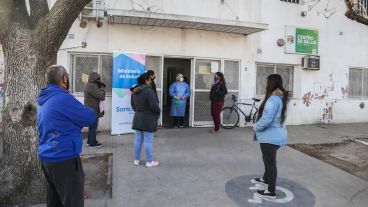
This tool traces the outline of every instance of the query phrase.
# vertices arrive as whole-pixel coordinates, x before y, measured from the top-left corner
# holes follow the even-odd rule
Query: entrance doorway
[[[190,87],[191,83],[191,59],[171,58],[164,58],[163,77],[163,84],[162,117],[162,127],[174,127],[174,122],[173,117],[170,116],[171,100],[169,93],[169,89],[170,85],[176,81],[177,74],[183,74],[185,83],[186,82]],[[185,113],[184,126],[187,127],[189,126],[190,102],[190,101],[188,98]]]

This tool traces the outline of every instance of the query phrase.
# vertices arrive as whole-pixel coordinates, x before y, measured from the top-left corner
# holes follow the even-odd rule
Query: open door
[[[162,113],[162,126],[165,127],[169,127],[169,128],[174,126],[174,119],[170,116],[171,102],[172,99],[169,94],[169,89],[170,85],[176,81],[177,74],[183,74],[184,78],[184,82],[191,86],[191,60],[182,58],[164,58],[163,84],[163,90]],[[190,126],[189,120],[190,114],[190,99],[189,99],[186,106],[184,124],[185,128]]]

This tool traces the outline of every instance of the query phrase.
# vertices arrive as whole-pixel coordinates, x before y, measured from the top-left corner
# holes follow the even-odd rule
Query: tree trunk
[[[14,32],[22,35],[8,35],[4,42],[5,72],[5,81],[6,85],[5,96],[5,102],[3,114],[4,156],[0,165],[5,166],[0,173],[2,179],[1,184],[0,194],[2,198],[2,203],[11,204],[33,203],[43,201],[46,195],[44,182],[37,154],[38,139],[36,122],[37,106],[37,98],[39,90],[45,86],[45,79],[43,74],[36,71],[46,68],[49,65],[47,60],[43,59],[38,53],[36,49],[32,47],[31,35],[28,30],[23,31],[19,28],[14,28]]]
[[[83,8],[91,0],[57,0],[49,12],[47,0],[29,0],[30,8],[30,15],[27,11],[25,0],[0,0],[0,38],[3,48],[5,62],[4,81],[5,85],[4,108],[2,120],[3,126],[3,156],[0,162],[0,205],[25,204],[30,204],[44,202],[46,195],[46,188],[37,151],[39,141],[37,131],[37,97],[40,89],[46,86],[45,73],[47,67],[55,62],[57,53],[69,30]]]

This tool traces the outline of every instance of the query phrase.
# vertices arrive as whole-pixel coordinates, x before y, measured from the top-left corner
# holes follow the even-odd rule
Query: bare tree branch
[[[1,0],[0,3],[0,42],[2,42],[2,37],[4,33],[4,32],[9,24],[11,17],[12,12],[11,12],[13,1],[11,0]]]
[[[32,27],[33,28],[36,26],[40,18],[46,16],[49,11],[48,3],[47,0],[31,0],[29,1],[30,7],[30,19]]]
[[[25,0],[13,0],[12,9],[11,8],[12,15],[11,22],[14,23],[18,23],[24,27],[29,27],[29,16],[28,14]]]
[[[34,33],[33,43],[36,44],[41,51],[49,51],[50,53],[57,52],[65,38],[72,25],[86,4],[92,0],[58,0],[54,5],[46,16],[39,21],[35,30]]]

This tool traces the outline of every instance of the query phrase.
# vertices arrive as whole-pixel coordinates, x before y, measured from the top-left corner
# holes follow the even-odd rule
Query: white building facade
[[[204,0],[200,1],[192,0],[93,0],[88,9],[82,12],[81,18],[77,19],[58,53],[58,63],[67,66],[72,82],[72,93],[83,102],[83,88],[90,72],[98,72],[107,86],[107,94],[106,106],[111,106],[112,51],[137,52],[146,53],[146,69],[154,70],[156,74],[156,83],[162,111],[160,122],[163,126],[170,126],[168,87],[178,73],[182,73],[191,87],[192,94],[188,105],[186,125],[193,127],[212,125],[208,95],[213,78],[212,71],[220,71],[224,72],[229,92],[224,105],[231,105],[231,94],[237,95],[239,101],[252,103],[252,97],[264,97],[265,79],[270,73],[277,73],[282,75],[287,89],[294,92],[289,105],[288,124],[343,123],[368,122],[368,26],[349,19],[345,16],[346,6],[343,0],[310,1],[306,3],[296,0]],[[314,34],[313,38],[305,40],[313,45],[309,48],[297,47],[299,34],[290,35],[294,31],[306,31]],[[105,115],[100,121],[99,130],[111,130],[111,107],[107,107]],[[313,69],[316,65],[302,65],[302,59],[310,54],[315,61],[319,58],[319,67]],[[293,48],[301,51],[289,51],[290,44],[294,44]],[[245,118],[241,117],[241,125]]]

